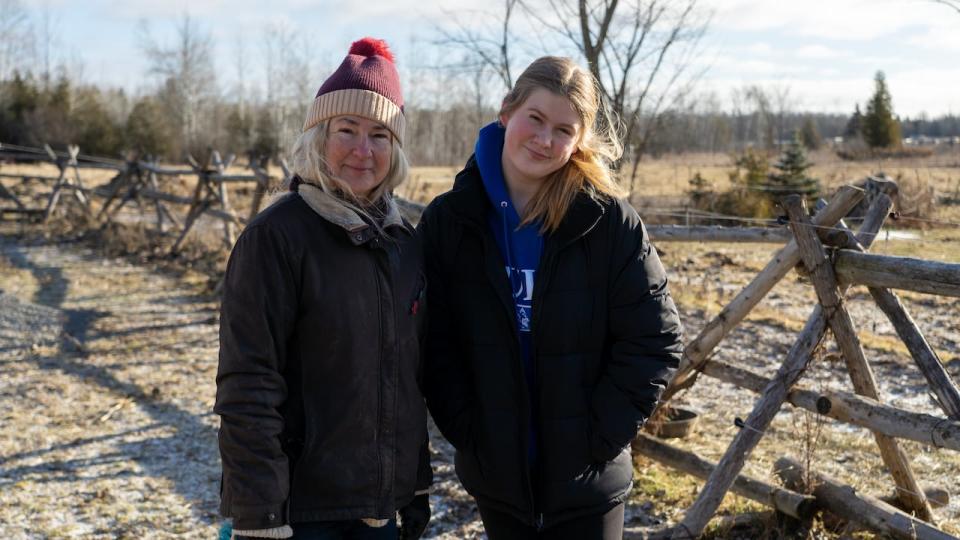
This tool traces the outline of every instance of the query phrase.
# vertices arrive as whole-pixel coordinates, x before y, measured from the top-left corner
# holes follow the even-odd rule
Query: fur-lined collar
[[[355,233],[362,231],[370,227],[357,213],[339,202],[331,195],[311,184],[301,183],[298,187],[298,192],[305,202],[319,215],[328,221],[343,228],[348,232]],[[385,201],[387,206],[382,228],[397,227],[405,228],[398,206],[393,199],[388,197]]]

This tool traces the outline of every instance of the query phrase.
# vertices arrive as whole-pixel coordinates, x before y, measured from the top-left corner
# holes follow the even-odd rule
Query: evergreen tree
[[[94,87],[81,89],[76,94],[75,103],[70,115],[70,120],[73,127],[73,142],[79,145],[82,152],[89,154],[111,156],[119,154],[123,143],[120,129],[111,118],[104,105],[102,96],[99,90]]]
[[[167,155],[171,150],[171,143],[175,131],[168,118],[161,107],[154,98],[144,97],[136,102],[127,119],[125,131],[129,148],[138,152],[142,155],[158,158]]]
[[[882,71],[878,71],[875,77],[875,92],[867,104],[866,111],[863,118],[862,131],[866,143],[872,148],[883,148],[900,145],[900,130],[899,123],[893,114],[892,99],[886,84],[884,75]]]
[[[280,149],[279,136],[279,129],[270,112],[269,107],[262,107],[256,120],[256,135],[252,144],[251,151],[252,155],[261,159],[266,158],[273,158],[278,154]]]
[[[815,179],[808,176],[806,172],[812,165],[807,158],[799,131],[791,143],[783,152],[774,167],[777,171],[768,175],[765,187],[768,191],[771,198],[779,199],[789,194],[799,194],[810,200],[815,200],[819,193],[819,182]]]
[[[816,124],[811,117],[807,117],[802,126],[800,133],[801,140],[805,148],[809,150],[817,150],[822,144],[822,138]]]
[[[712,197],[713,193],[712,184],[698,172],[688,181],[690,188],[687,192],[691,203],[694,208],[703,209]]]
[[[844,136],[848,138],[856,138],[861,136],[863,117],[858,104],[856,104],[854,113],[851,116],[844,130]]]

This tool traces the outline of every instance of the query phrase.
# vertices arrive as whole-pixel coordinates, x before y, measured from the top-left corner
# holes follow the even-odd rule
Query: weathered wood
[[[41,176],[30,174],[22,174],[4,173],[0,173],[0,178],[16,178],[21,179],[24,181],[31,179],[41,181],[57,181],[59,177],[49,176]]]
[[[192,199],[149,189],[143,189],[140,193],[141,197],[179,204],[192,204]],[[213,208],[207,208],[202,212],[209,216],[225,221],[231,221],[237,224],[246,224],[248,221],[244,218]],[[169,214],[166,217],[171,218]]]
[[[215,151],[211,155],[218,175],[211,175],[211,181],[215,181],[217,185],[217,194],[221,207],[224,212],[231,213],[231,209],[229,201],[229,193],[225,182],[222,181],[223,172],[234,159],[233,155],[229,156],[226,162],[221,160],[219,152]],[[234,221],[230,220],[223,221],[224,243],[229,249],[234,245],[235,239]]]
[[[747,420],[730,445],[693,505],[688,511],[675,533],[676,538],[699,535],[715,512],[732,482],[755,447],[785,400],[789,390],[803,373],[824,334],[827,324],[823,306],[817,303],[798,339],[790,349],[785,360],[774,377],[765,388]],[[871,206],[870,213],[885,215],[889,208],[890,200],[878,200]],[[864,223],[876,228],[881,226],[883,220],[875,219]],[[872,239],[876,230],[863,230],[865,239]],[[803,231],[815,237],[815,226]]]
[[[791,240],[784,248],[780,250],[758,275],[712,320],[703,329],[686,347],[678,370],[663,395],[662,403],[668,401],[676,392],[693,384],[697,366],[705,360],[719,343],[750,311],[800,260],[800,254],[795,240]],[[820,227],[831,227],[846,215],[864,196],[864,191],[850,186],[844,186],[839,189],[828,205],[814,217],[813,223]]]
[[[804,264],[808,270],[824,314],[843,356],[855,390],[859,394],[879,401],[879,395],[875,378],[865,356],[851,317],[844,306],[833,269],[825,250],[810,226],[811,222],[806,213],[801,196],[786,196],[781,203],[790,217],[790,223],[799,247]],[[913,474],[906,456],[895,439],[874,431],[875,438],[884,462],[891,473],[897,486],[901,501],[923,519],[933,521],[932,512]]]
[[[735,493],[770,507],[795,518],[803,520],[812,517],[814,510],[814,498],[781,488],[741,474],[736,477],[731,489]],[[670,467],[702,479],[708,478],[716,465],[690,452],[672,446],[642,432],[632,443],[635,450]]]
[[[823,335],[826,325],[825,319],[815,309],[815,315],[809,318],[797,341],[793,344],[784,362],[766,388],[745,422],[744,427],[737,434],[710,476],[694,503],[688,510],[673,537],[679,539],[699,536],[717,509],[750,455],[786,399],[788,391],[800,377]]]
[[[26,208],[18,198],[11,192],[0,182],[0,199],[7,199],[12,201],[18,209],[24,209]]]
[[[875,301],[891,322],[933,391],[937,401],[948,417],[960,420],[960,390],[946,371],[936,352],[930,346],[896,294],[885,288],[870,286],[868,290]],[[836,255],[849,255],[859,256],[868,255],[862,252],[862,247],[854,245],[852,251],[842,250]],[[960,265],[948,265],[956,267],[957,274],[956,279],[960,282]],[[942,265],[947,263],[933,263],[937,265]],[[920,261],[927,264],[932,261]],[[835,269],[837,264],[835,256]]]
[[[230,183],[236,183],[257,182],[258,180],[257,175],[238,175],[216,174],[211,174],[210,178],[219,182]]]
[[[171,247],[170,252],[172,255],[178,253],[183,242],[196,220],[204,211],[208,210],[210,203],[209,196],[203,192],[209,189],[207,185],[206,177],[206,172],[196,164],[196,160],[188,153],[187,158],[196,169],[196,173],[198,178],[186,217],[184,221],[184,226],[179,236]]]
[[[689,226],[669,225],[647,225],[646,228],[652,239],[658,242],[690,242],[761,243],[786,243],[792,238],[788,231],[782,228],[756,227]]]
[[[915,362],[928,382],[941,407],[949,417],[960,420],[960,390],[948,374],[936,353],[927,342],[917,326],[896,295],[887,289],[869,287],[869,292],[877,304],[886,315],[893,325],[901,339],[905,343]]]
[[[251,160],[250,167],[253,170],[257,183],[253,196],[250,212],[248,216],[248,220],[252,220],[259,212],[265,196],[270,184],[270,180],[269,173]]]
[[[66,173],[66,167],[60,166],[60,172],[47,203],[44,213],[43,221],[47,221],[52,215],[59,201],[64,185],[64,181]]]
[[[843,283],[860,284],[872,287],[907,290],[944,296],[960,297],[960,264],[933,261],[904,257],[863,253],[847,250],[840,250],[835,254],[834,264],[838,279]]]
[[[822,474],[815,474],[813,493],[820,505],[840,517],[859,524],[878,532],[906,540],[956,540],[956,537],[939,530],[930,524],[871,496],[856,491],[853,487],[842,484],[833,479]],[[788,485],[800,490],[807,475],[797,461],[784,457],[776,461],[775,471]]]
[[[787,401],[793,405],[843,422],[860,426],[893,437],[912,440],[940,448],[944,448],[960,452],[960,422],[922,413],[916,413],[899,409],[866,397],[840,391],[817,392],[795,387],[787,395]],[[716,360],[710,360],[703,365],[702,372],[711,377],[761,394],[772,381],[748,370]]]
[[[196,174],[196,171],[192,169],[176,169],[164,168],[152,163],[140,161],[137,164],[141,169],[152,172],[159,175],[171,176],[190,175]]]

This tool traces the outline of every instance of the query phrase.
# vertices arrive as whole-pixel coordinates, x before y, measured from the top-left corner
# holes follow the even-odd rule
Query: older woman
[[[404,120],[398,75],[386,43],[368,38],[355,42],[340,67],[324,82],[311,106],[294,152],[291,191],[258,215],[241,234],[227,266],[222,307],[216,411],[221,417],[219,441],[223,472],[221,512],[233,519],[234,537],[397,539],[396,513],[400,513],[400,538],[419,538],[429,518],[426,490],[431,480],[426,429],[426,412],[419,386],[420,337],[424,321],[422,255],[410,225],[402,219],[390,192],[407,176],[408,166],[402,150]]]

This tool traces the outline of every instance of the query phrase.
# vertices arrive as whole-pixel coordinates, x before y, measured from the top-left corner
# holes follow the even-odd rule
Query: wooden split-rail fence
[[[681,390],[692,388],[700,373],[760,394],[748,418],[736,422],[740,428],[718,463],[711,463],[690,452],[669,445],[643,432],[634,443],[634,450],[668,466],[707,480],[697,497],[678,525],[649,536],[678,539],[700,537],[728,490],[771,507],[781,513],[804,521],[822,507],[852,522],[898,538],[938,539],[955,538],[936,527],[935,517],[924,490],[919,486],[907,457],[897,439],[913,440],[960,452],[960,391],[892,288],[953,297],[960,297],[960,265],[911,258],[875,255],[867,252],[892,208],[896,185],[887,181],[885,190],[875,195],[856,235],[841,220],[865,197],[865,191],[851,186],[844,187],[811,219],[800,196],[789,196],[781,202],[788,214],[792,238],[745,288],[685,347],[681,365],[665,393],[658,414],[665,414],[671,399]],[[787,487],[775,486],[741,474],[741,469],[786,401],[797,407],[870,430],[897,492],[896,506],[859,492],[824,475],[802,470],[801,464],[787,457],[778,460],[775,471]],[[713,351],[781,279],[795,266],[813,285],[819,300],[776,374],[768,379],[743,368],[710,358]],[[865,285],[879,309],[888,317],[924,377],[943,414],[933,415],[905,411],[882,403],[874,373],[863,352],[854,321],[844,302],[844,293],[853,284]],[[828,328],[832,332],[850,375],[853,392],[813,392],[799,384]],[[802,486],[803,479],[815,478],[812,486]]]
[[[661,412],[678,392],[693,387],[700,373],[761,395],[718,463],[712,463],[642,432],[633,443],[634,450],[671,467],[707,481],[678,525],[646,536],[680,539],[700,537],[729,490],[800,520],[808,520],[817,509],[826,508],[848,520],[898,538],[937,539],[955,538],[938,529],[925,491],[917,483],[908,459],[897,439],[913,440],[960,452],[960,391],[892,288],[960,298],[960,264],[872,254],[868,251],[889,214],[898,188],[892,181],[871,181],[867,190],[845,185],[810,218],[799,195],[781,201],[788,214],[790,230],[772,228],[647,226],[655,241],[786,242],[765,267],[685,348],[680,367],[664,394]],[[191,158],[188,168],[167,168],[145,161],[81,160],[75,146],[60,154],[47,147],[41,156],[34,148],[28,157],[54,163],[60,171],[58,177],[41,178],[24,174],[0,175],[54,182],[43,209],[30,209],[0,183],[0,200],[7,199],[15,206],[3,212],[49,218],[66,192],[91,213],[90,194],[104,198],[96,217],[107,221],[132,201],[144,209],[153,206],[159,231],[169,222],[180,231],[171,249],[174,253],[202,214],[223,220],[223,242],[232,246],[237,230],[259,211],[264,195],[274,183],[261,165],[251,162],[252,175],[229,175],[225,171],[234,161],[232,156],[222,160],[216,151],[202,164]],[[822,475],[803,470],[799,463],[786,457],[777,462],[776,471],[787,487],[780,487],[740,473],[779,410],[787,404],[870,430],[896,488],[898,506],[894,506]],[[808,277],[819,300],[776,374],[769,379],[740,367],[710,358],[714,349],[794,267]],[[925,378],[943,414],[933,415],[901,410],[881,402],[876,379],[862,349],[853,320],[844,303],[844,293],[853,284],[865,285],[879,308],[888,317]],[[828,328],[836,339],[852,383],[853,392],[814,392],[799,384]],[[241,217],[231,210],[226,183],[255,182],[249,215]],[[190,198],[159,191],[158,176],[195,175],[198,181]],[[114,169],[118,173],[105,187],[85,189],[78,170],[85,167]],[[856,235],[842,221],[869,194],[871,203]],[[406,214],[415,220],[424,206],[403,201]],[[164,203],[189,206],[182,222]],[[802,486],[803,479],[815,478],[813,486]]]
[[[132,158],[124,161],[110,159],[81,157],[77,146],[69,145],[66,152],[56,152],[48,145],[38,149],[0,143],[0,159],[52,163],[59,171],[58,176],[43,176],[21,173],[5,173],[0,170],[0,178],[15,178],[23,182],[35,181],[52,183],[52,190],[46,194],[44,208],[31,208],[0,182],[0,201],[7,200],[13,207],[0,207],[0,218],[10,215],[46,221],[57,211],[63,196],[74,197],[83,209],[100,223],[113,220],[121,209],[133,203],[144,213],[149,207],[154,210],[157,230],[162,233],[171,228],[178,229],[178,234],[170,249],[171,254],[177,252],[202,215],[223,221],[223,242],[230,248],[235,241],[238,227],[244,225],[258,213],[269,190],[284,179],[271,179],[264,164],[251,159],[247,166],[253,174],[228,174],[227,170],[233,165],[236,156],[230,155],[223,159],[218,151],[212,151],[202,163],[189,155],[185,167],[165,167],[157,163]],[[231,183],[253,183],[252,198],[249,213],[241,217],[233,208],[227,187]],[[195,176],[197,180],[191,198],[161,191],[159,177]],[[85,186],[80,169],[105,169],[117,171],[115,175],[107,184],[92,189]],[[184,218],[169,209],[170,204],[188,207]],[[96,212],[90,201],[92,194],[104,200]],[[285,163],[281,162],[285,179],[291,176]]]

